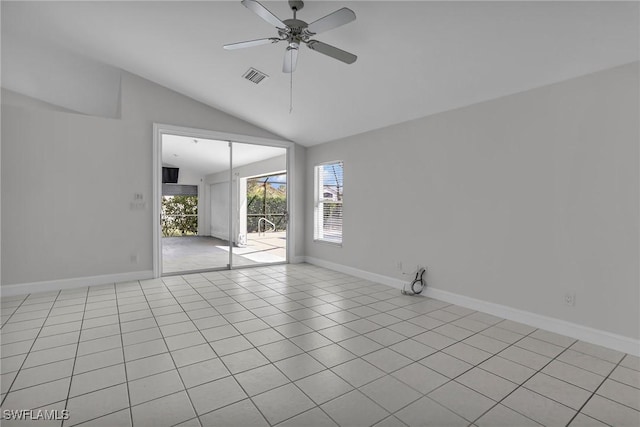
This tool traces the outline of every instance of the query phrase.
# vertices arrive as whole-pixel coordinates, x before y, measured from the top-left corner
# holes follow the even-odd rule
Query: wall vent
[[[248,80],[256,84],[257,84],[264,80],[268,76],[264,73],[254,68],[250,68],[244,73],[243,77]]]

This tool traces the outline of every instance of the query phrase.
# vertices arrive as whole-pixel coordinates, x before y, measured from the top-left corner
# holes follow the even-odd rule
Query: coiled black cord
[[[415,278],[412,282],[410,286],[412,292],[410,292],[403,288],[402,293],[406,295],[419,295],[423,291],[426,286],[426,283],[424,279],[424,275],[427,269],[423,268],[420,268],[417,272]]]

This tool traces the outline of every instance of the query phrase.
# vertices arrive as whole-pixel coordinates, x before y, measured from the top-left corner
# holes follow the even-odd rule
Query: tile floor
[[[227,241],[208,236],[184,236],[180,237],[162,237],[163,274],[168,274],[225,267],[229,262],[229,250]],[[268,232],[266,233],[248,233],[246,247],[233,247],[233,267],[259,264],[278,263],[286,262],[286,232]]]
[[[640,358],[432,299],[402,296],[397,290],[318,267],[302,264],[207,273],[6,298],[2,298],[2,409],[68,409],[70,417],[63,426],[275,426],[539,426],[640,426]],[[2,421],[2,427],[62,425],[62,421]]]

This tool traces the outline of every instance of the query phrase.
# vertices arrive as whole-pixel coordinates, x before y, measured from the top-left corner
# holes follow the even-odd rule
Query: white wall
[[[218,183],[213,183],[208,185],[210,198],[210,202],[208,206],[210,210],[210,226],[209,235],[224,240],[228,240],[229,232],[229,189],[228,182],[222,182]]]
[[[236,118],[134,75],[122,72],[120,120],[69,113],[48,108],[17,95],[2,98],[2,285],[21,284],[152,270],[152,134],[154,122],[274,139],[278,137]],[[134,193],[142,193],[147,203],[145,210],[130,210]],[[138,263],[130,261],[132,254],[138,254]]]
[[[263,175],[287,170],[286,155],[282,154],[282,155],[234,168],[234,175],[242,178]],[[204,177],[205,183],[228,182],[229,176],[229,170],[207,175]],[[281,153],[285,153],[286,149],[283,148]]]
[[[428,266],[428,282],[431,287],[637,339],[640,335],[639,252],[639,93],[638,62],[553,85],[324,144],[307,149],[306,254],[310,257],[390,277],[399,277],[395,262],[402,261],[409,271],[418,263]],[[313,166],[321,162],[344,159],[344,246],[338,247],[313,242]],[[575,308],[562,304],[565,292],[576,292]]]
[[[306,160],[307,152],[307,148],[296,144],[292,149],[293,153],[291,154],[295,159],[295,169],[288,171],[288,177],[289,193],[297,195],[290,202],[290,207],[289,230],[294,235],[290,239],[294,247],[293,257],[289,262],[302,262],[306,253],[305,240],[308,228],[313,226],[313,220],[307,223],[306,208],[308,201],[306,196],[307,192],[307,172],[308,168]],[[313,185],[313,178],[310,184]]]
[[[120,118],[120,70],[80,55],[49,45],[45,45],[17,37],[6,30],[2,32],[2,86],[12,91],[84,114],[109,118]]]

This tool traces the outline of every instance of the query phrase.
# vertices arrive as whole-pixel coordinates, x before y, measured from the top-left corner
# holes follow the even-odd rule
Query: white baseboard
[[[150,270],[146,271],[142,271],[105,275],[63,279],[19,284],[3,285],[0,289],[0,293],[2,297],[10,296],[52,291],[108,284],[139,280],[149,279],[153,278],[153,272]]]
[[[640,340],[550,317],[458,294],[430,287],[428,287],[422,295],[496,316],[584,341],[640,357]],[[304,257],[307,263],[330,269],[364,279],[383,284],[399,289],[405,284],[406,280],[398,279],[311,257]]]
[[[306,257],[304,256],[292,256],[290,260],[290,263],[293,264],[298,264],[306,262]]]
[[[401,290],[404,283],[405,282],[400,279],[393,278],[343,265],[313,257],[305,256],[305,262],[318,266],[326,268],[347,274],[360,278],[378,283],[387,285]]]

